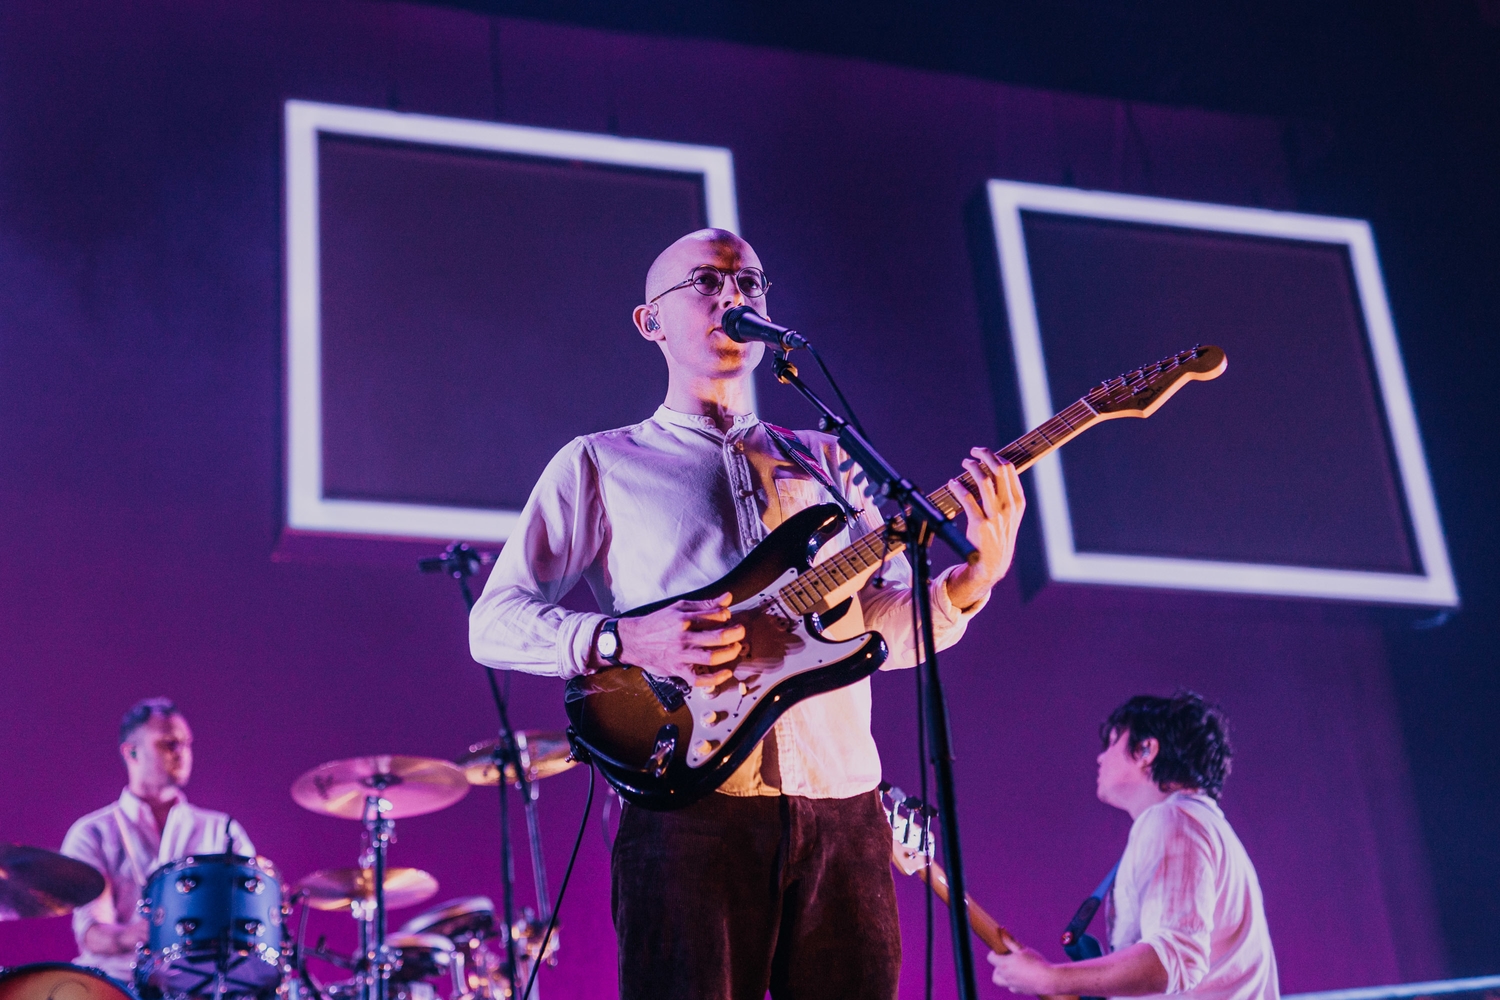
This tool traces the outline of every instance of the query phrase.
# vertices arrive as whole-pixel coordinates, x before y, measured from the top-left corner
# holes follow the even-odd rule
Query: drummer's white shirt
[[[149,875],[162,864],[196,853],[223,853],[232,831],[234,853],[254,856],[254,846],[239,823],[223,813],[191,806],[180,791],[168,814],[164,829],[159,830],[151,807],[126,788],[117,801],[74,822],[63,842],[60,853],[94,866],[105,878],[105,889],[97,899],[73,912],[73,930],[80,949],[77,964],[94,967],[128,983],[133,978],[134,955],[94,955],[83,944],[88,928],[99,923],[127,924],[136,918],[136,908]]]

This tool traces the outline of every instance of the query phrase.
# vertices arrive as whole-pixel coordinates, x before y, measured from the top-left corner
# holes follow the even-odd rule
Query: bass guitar
[[[625,801],[655,809],[678,809],[713,791],[740,766],[783,713],[801,700],[854,683],[872,674],[888,656],[884,639],[875,631],[838,639],[827,631],[848,611],[854,595],[884,562],[904,549],[904,541],[891,530],[872,532],[814,565],[818,550],[843,528],[845,516],[835,503],[807,507],[783,522],[726,576],[704,587],[632,610],[625,617],[646,615],[680,600],[702,600],[731,593],[731,621],[745,625],[746,637],[732,680],[716,688],[696,687],[677,677],[661,677],[625,664],[570,679],[564,699],[575,756],[591,759]],[[1058,414],[999,451],[1019,472],[1098,422],[1125,417],[1148,417],[1188,381],[1215,379],[1228,365],[1222,349],[1203,345],[1104,382]],[[958,501],[945,485],[927,498],[950,519],[962,512]],[[965,489],[978,491],[966,472],[958,480]]]
[[[879,787],[882,805],[893,832],[892,862],[904,875],[916,875],[926,882],[944,905],[953,906],[947,874],[933,858],[935,843],[932,827],[936,814],[934,809],[914,797],[907,796],[899,789],[882,780]],[[971,931],[996,954],[1009,954],[1015,946],[1015,938],[965,892],[965,900]],[[1042,996],[1038,1000],[1098,1000],[1070,995]]]

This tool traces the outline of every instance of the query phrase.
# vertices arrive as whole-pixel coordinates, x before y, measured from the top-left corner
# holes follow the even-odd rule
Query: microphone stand
[[[500,725],[494,760],[498,775],[502,869],[502,903],[507,976],[513,996],[519,982],[519,964],[515,938],[514,859],[509,817],[507,769],[512,767],[522,794],[532,846],[534,870],[541,871],[540,846],[535,808],[535,797],[519,751],[516,735],[508,717],[508,708],[492,669],[484,668],[497,709]],[[420,559],[417,565],[422,572],[443,572],[458,581],[467,612],[471,613],[476,602],[468,581],[488,559],[467,543],[454,542],[439,556]],[[538,881],[538,892],[544,892],[544,882]]]
[[[926,704],[930,759],[934,766],[940,813],[947,818],[942,825],[943,850],[952,899],[965,901],[966,884],[960,844],[951,739],[946,704],[938,668],[930,590],[930,545],[938,537],[969,562],[979,555],[953,521],[948,520],[909,480],[901,476],[848,421],[837,414],[802,381],[785,351],[773,358],[773,373],[779,382],[792,386],[820,412],[819,428],[835,434],[840,444],[876,486],[878,496],[887,497],[902,507],[905,516],[893,519],[890,528],[906,541],[913,568],[912,596],[920,622],[920,666],[927,693]],[[968,910],[966,905],[949,906],[959,1000],[977,1000]]]

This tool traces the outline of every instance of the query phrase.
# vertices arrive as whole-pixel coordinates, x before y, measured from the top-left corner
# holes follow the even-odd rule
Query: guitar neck
[[[985,945],[998,954],[1009,954],[1011,950],[1008,932],[966,892],[965,896],[971,930]],[[946,872],[935,862],[931,862],[926,866],[918,869],[917,874],[930,885],[934,892],[945,905],[952,906],[950,890]],[[1080,1000],[1074,995],[1040,996],[1037,1000]]]
[[[1011,950],[1004,939],[1003,930],[996,920],[966,893],[966,899],[970,925],[976,936],[994,952],[1007,955]],[[945,905],[951,906],[950,890],[946,872],[935,862],[918,869],[917,874],[932,887],[933,891]]]
[[[829,558],[795,580],[780,592],[793,613],[805,614],[818,608],[828,594],[903,550],[905,543],[885,532],[872,532]],[[1100,413],[1084,397],[1001,449],[998,454],[1021,472],[1101,419]],[[947,517],[954,518],[963,509],[949,485],[928,494],[927,499]],[[964,472],[957,480],[962,487],[977,495],[977,485],[970,473]]]

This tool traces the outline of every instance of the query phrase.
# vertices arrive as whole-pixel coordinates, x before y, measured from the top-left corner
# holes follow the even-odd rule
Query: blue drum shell
[[[161,866],[149,877],[140,906],[149,923],[148,941],[137,962],[136,983],[143,996],[205,996],[218,993],[216,979],[222,969],[225,976],[224,993],[237,996],[272,992],[282,981],[283,908],[280,880],[273,865],[265,859],[221,854],[190,856]]]

